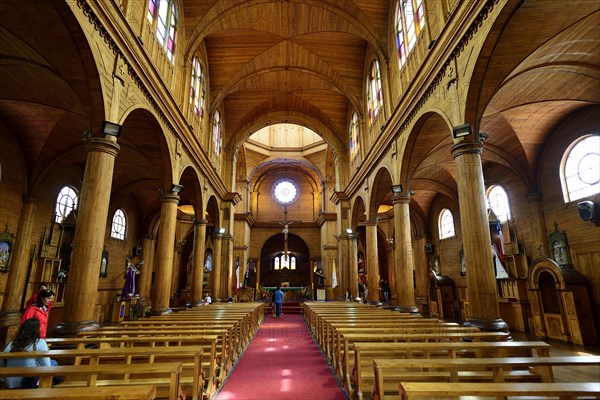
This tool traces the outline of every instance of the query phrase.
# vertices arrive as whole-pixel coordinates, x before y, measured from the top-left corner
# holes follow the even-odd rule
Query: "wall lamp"
[[[353,234],[353,230],[350,228],[346,228],[346,232],[349,234]]]
[[[108,121],[103,121],[101,128],[102,133],[104,133],[105,137],[107,136],[111,136],[117,138],[121,135],[122,126]]]
[[[184,186],[179,184],[173,184],[171,188],[171,192],[174,193],[180,193],[184,188]]]
[[[392,185],[391,188],[392,193],[397,194],[398,194],[402,193],[403,189],[401,184],[396,184],[398,185]]]
[[[218,233],[220,234],[224,234],[226,230],[224,229],[226,228],[220,227],[222,228],[218,228]]]
[[[453,127],[453,137],[454,139],[458,139],[458,138],[470,135],[472,132],[472,127],[470,123],[465,124]]]

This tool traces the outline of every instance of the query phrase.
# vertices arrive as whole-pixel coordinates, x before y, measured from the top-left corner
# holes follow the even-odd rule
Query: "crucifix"
[[[284,253],[283,257],[287,262],[288,256],[288,241],[289,225],[296,221],[288,221],[287,216],[288,213],[286,204],[285,206],[284,204],[284,221],[279,223],[284,226],[282,232],[284,236]]]

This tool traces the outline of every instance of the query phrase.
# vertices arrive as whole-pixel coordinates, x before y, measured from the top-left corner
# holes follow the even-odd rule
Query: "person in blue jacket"
[[[24,321],[19,328],[16,338],[8,344],[4,351],[5,352],[40,351],[48,351],[48,346],[45,340],[40,337],[40,321],[36,318],[31,318]],[[49,357],[41,358],[29,358],[9,359],[5,360],[7,367],[44,367],[53,365]],[[5,380],[6,387],[10,389],[15,388],[35,388],[38,384],[38,378],[16,377],[7,377]]]
[[[276,313],[276,317],[279,318],[281,317],[281,313],[283,300],[283,292],[281,291],[279,286],[278,286],[275,292],[275,299]]]

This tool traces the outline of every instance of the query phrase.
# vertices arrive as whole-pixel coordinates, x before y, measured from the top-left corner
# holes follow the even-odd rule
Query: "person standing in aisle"
[[[283,292],[281,291],[279,285],[274,293],[275,299],[276,315],[277,319],[281,317],[282,306],[283,300]]]

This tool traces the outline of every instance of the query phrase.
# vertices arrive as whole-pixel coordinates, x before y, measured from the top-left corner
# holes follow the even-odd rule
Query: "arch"
[[[351,213],[350,226],[355,232],[358,225],[364,223],[366,219],[366,212],[367,210],[365,206],[365,202],[362,196],[360,195],[354,199],[354,203],[352,207]]]
[[[207,218],[214,228],[220,227],[221,221],[221,215],[218,202],[215,196],[211,195],[207,203],[206,210],[206,214]]]
[[[385,205],[392,207],[392,193],[391,189],[393,182],[391,172],[386,165],[380,167],[376,174],[372,184],[368,216],[371,218],[377,216],[380,206]]]
[[[310,248],[301,236],[290,233],[288,235],[288,246],[289,256],[296,256],[296,269],[286,271],[282,269],[275,271],[271,265],[276,256],[281,256],[284,246],[284,233],[279,233],[271,236],[265,240],[260,247],[261,273],[261,281],[267,286],[279,286],[282,281],[290,283],[290,286],[310,286],[311,278],[311,257]]]
[[[204,219],[202,188],[200,184],[200,177],[198,172],[194,166],[185,166],[178,181],[184,188],[180,194],[180,198],[179,205],[189,205],[193,206],[194,212],[194,217],[198,220]]]

